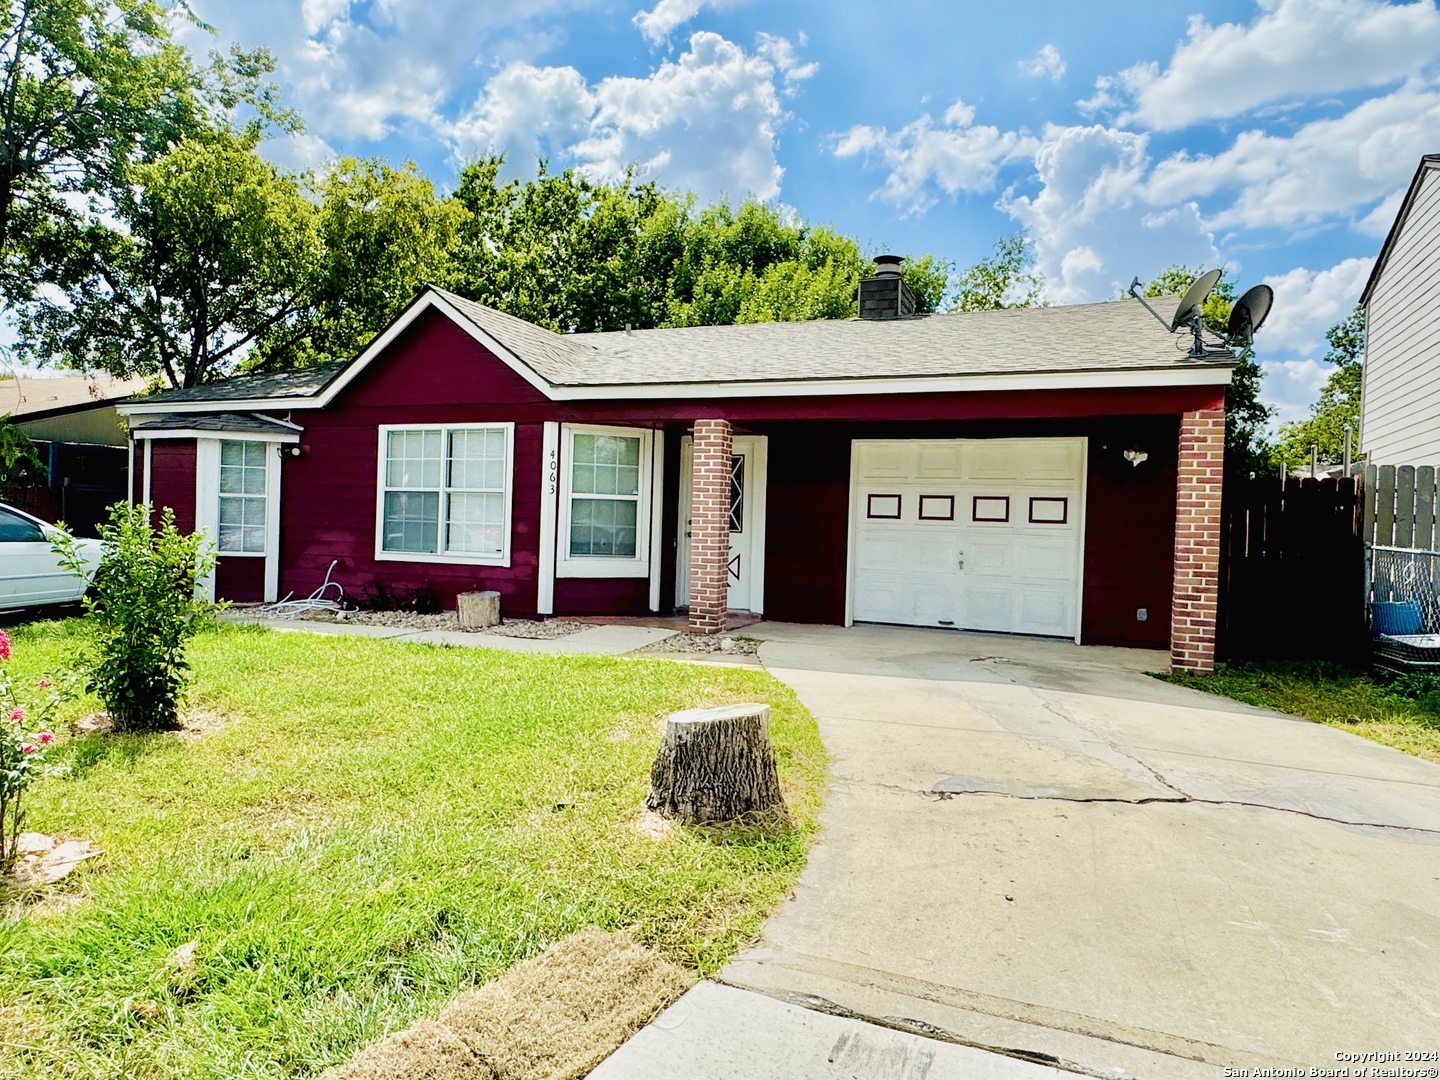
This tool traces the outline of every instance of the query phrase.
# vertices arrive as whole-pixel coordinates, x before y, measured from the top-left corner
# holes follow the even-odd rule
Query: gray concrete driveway
[[[763,624],[746,632],[764,638],[760,658],[817,716],[836,774],[819,841],[795,895],[767,925],[764,940],[722,971],[721,981],[805,1004],[821,998],[864,1016],[903,1019],[909,1027],[1106,1076],[1215,1078],[1223,1067],[1336,1066],[1336,1052],[1440,1050],[1440,767],[1328,728],[1171,686],[1143,674],[1165,666],[1163,654],[1081,647],[1053,641],[889,628],[833,629]]]

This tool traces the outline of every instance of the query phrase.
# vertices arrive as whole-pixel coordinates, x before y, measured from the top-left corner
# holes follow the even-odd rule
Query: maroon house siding
[[[1169,642],[1173,570],[1179,427],[1178,417],[1128,419],[1104,424],[1091,433],[1089,448],[1082,625],[1083,643],[1164,649]],[[1133,447],[1143,449],[1149,457],[1137,467],[1124,459],[1123,450]],[[1147,620],[1139,622],[1136,611],[1146,608]]]
[[[765,597],[765,617],[788,622],[842,623],[846,590],[851,440],[858,438],[955,438],[1087,436],[1090,441],[1082,636],[1086,642],[1161,647],[1168,641],[1174,547],[1177,440],[1181,413],[1214,407],[1223,390],[1207,386],[749,398],[552,402],[445,317],[432,310],[416,320],[324,410],[296,410],[289,418],[303,426],[299,456],[283,458],[279,594],[307,595],[321,585],[330,566],[350,597],[363,603],[369,586],[378,580],[394,591],[434,590],[448,608],[460,590],[497,589],[507,616],[533,616],[537,606],[542,439],[545,421],[647,426],[662,430],[666,465],[659,485],[663,537],[652,557],[660,560],[662,610],[672,609],[675,590],[681,436],[695,418],[729,419],[737,432],[769,436]],[[379,427],[387,425],[510,422],[515,426],[510,567],[375,559]],[[640,614],[649,610],[648,579],[560,579],[555,582],[555,614]],[[195,527],[195,441],[161,439],[153,444],[153,500],[174,507],[182,529]],[[263,559],[224,559],[216,575],[219,596],[258,600],[263,586]],[[1133,445],[1150,455],[1138,469],[1119,456]]]
[[[134,504],[142,503],[144,497],[144,471],[145,467],[144,454],[145,443],[141,442],[132,443],[132,467],[130,473],[130,502]]]
[[[215,576],[216,597],[242,603],[259,602],[263,600],[265,559],[254,557],[221,557],[217,561]]]
[[[174,512],[177,528],[186,533],[194,532],[196,517],[196,443],[194,439],[153,440],[152,457],[151,502],[157,508],[170,507]]]

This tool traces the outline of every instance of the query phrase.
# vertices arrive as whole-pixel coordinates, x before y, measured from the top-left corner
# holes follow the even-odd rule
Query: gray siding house
[[[1360,301],[1367,311],[1367,335],[1362,396],[1361,447],[1370,463],[1380,465],[1419,465],[1440,463],[1440,156],[1424,156],[1379,255]]]

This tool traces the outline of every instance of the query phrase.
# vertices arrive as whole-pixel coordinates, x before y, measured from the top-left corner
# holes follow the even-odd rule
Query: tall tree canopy
[[[318,252],[314,207],[303,195],[296,180],[254,154],[254,137],[222,127],[203,138],[187,139],[155,160],[132,168],[133,190],[120,195],[112,212],[121,227],[97,220],[87,228],[85,242],[60,279],[64,296],[41,295],[21,315],[27,351],[37,355],[64,358],[73,366],[125,375],[162,375],[174,387],[191,387],[227,372],[249,350],[297,319],[309,301],[304,291]]]
[[[951,306],[951,311],[970,312],[1022,307],[1043,306],[1043,279],[1034,270],[1034,253],[1028,236],[1024,231],[999,238],[991,254],[957,275],[955,296]]]
[[[1241,352],[1226,393],[1226,458],[1228,466],[1239,471],[1258,473],[1270,468],[1272,451],[1268,441],[1268,427],[1272,411],[1259,400],[1261,370],[1255,361],[1253,348]],[[1202,313],[1206,326],[1217,335],[1225,333],[1236,296],[1235,285],[1226,270],[1204,303]],[[1204,270],[1175,264],[1165,269],[1144,287],[1143,292],[1147,297],[1176,296],[1183,294]]]
[[[1329,329],[1326,334],[1329,347],[1324,359],[1335,366],[1306,420],[1281,426],[1277,454],[1283,462],[1292,466],[1308,461],[1312,445],[1317,447],[1319,460],[1328,463],[1339,463],[1343,456],[1346,429],[1352,434],[1352,452],[1358,451],[1361,395],[1366,324],[1364,308],[1357,306],[1347,318]]]

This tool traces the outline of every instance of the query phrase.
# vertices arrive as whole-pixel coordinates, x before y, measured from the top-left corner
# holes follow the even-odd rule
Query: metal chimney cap
[[[876,276],[900,276],[903,257],[890,254],[883,254],[875,257],[873,261],[876,267]]]

